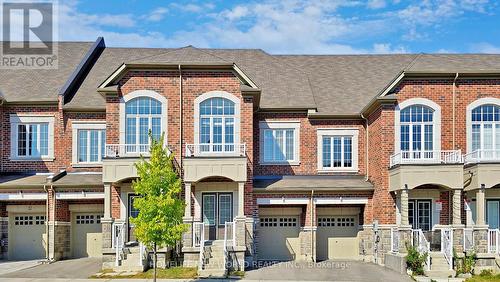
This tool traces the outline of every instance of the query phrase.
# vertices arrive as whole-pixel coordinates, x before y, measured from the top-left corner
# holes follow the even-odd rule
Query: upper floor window
[[[357,171],[358,167],[358,129],[346,129],[336,128],[334,129],[318,129],[318,171]]]
[[[11,159],[40,159],[49,160],[53,159],[53,141],[54,117],[42,116],[25,116],[11,115],[10,119],[11,127]]]
[[[105,154],[105,149],[106,137],[105,130],[106,126],[105,122],[86,122],[72,121],[73,137],[73,153],[72,162],[73,166],[97,165],[102,163],[102,159]]]
[[[400,160],[422,160],[431,161],[440,160],[440,153],[436,152],[441,150],[441,128],[440,124],[441,116],[441,110],[439,105],[430,100],[422,98],[412,98],[399,103],[395,111],[395,152],[394,157]]]
[[[161,137],[162,129],[162,104],[157,100],[150,97],[138,97],[126,102],[125,135],[126,153],[137,153],[148,152],[150,142],[149,137],[149,133],[151,130],[152,138],[157,140]]]
[[[492,157],[500,158],[500,105],[486,104],[477,107],[472,110],[471,123],[471,152],[478,154],[480,158],[494,158]]]
[[[261,164],[298,164],[299,160],[299,132],[300,122],[261,122],[259,126],[260,128],[260,146]]]
[[[401,135],[400,144],[401,151],[410,151],[415,153],[413,154],[421,154],[422,151],[433,151],[434,145],[433,141],[434,137],[433,110],[427,106],[419,105],[412,105],[401,110],[400,115],[400,131]]]
[[[229,99],[218,97],[214,97],[202,101],[199,106],[200,108],[199,126],[200,130],[199,134],[200,152],[233,152],[235,149],[235,103]]]

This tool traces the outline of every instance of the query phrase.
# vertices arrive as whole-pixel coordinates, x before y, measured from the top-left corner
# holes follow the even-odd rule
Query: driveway
[[[26,261],[0,261],[0,276],[9,273],[18,271],[29,268],[34,267],[40,264],[40,260],[28,260]]]
[[[260,280],[315,281],[370,281],[399,282],[412,281],[408,276],[397,273],[381,266],[370,263],[355,261],[327,261],[319,263],[295,262],[285,262],[263,267],[254,270],[246,271],[245,280]]]
[[[58,261],[51,264],[41,264],[28,268],[8,273],[0,274],[0,278],[67,278],[72,279],[87,278],[101,270],[102,262],[101,258],[81,258],[79,259],[73,259]]]

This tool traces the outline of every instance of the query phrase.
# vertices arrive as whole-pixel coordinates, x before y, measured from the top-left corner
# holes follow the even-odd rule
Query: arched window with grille
[[[470,139],[471,153],[475,154],[477,158],[484,160],[489,159],[496,159],[500,158],[500,106],[493,104],[483,104],[472,109],[471,118],[471,137]]]

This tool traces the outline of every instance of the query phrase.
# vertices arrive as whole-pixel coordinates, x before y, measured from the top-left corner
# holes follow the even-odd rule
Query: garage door
[[[317,260],[338,259],[358,259],[359,255],[359,248],[357,235],[358,229],[357,215],[351,216],[318,216],[317,241]]]
[[[283,261],[294,260],[300,249],[299,234],[299,227],[300,229],[299,218],[296,216],[267,216],[260,219],[258,249],[259,259],[262,260],[274,260]]]
[[[97,257],[102,256],[102,234],[101,219],[102,215],[99,213],[73,213],[72,218],[72,247],[73,257]]]
[[[46,227],[45,222],[45,214],[13,214],[10,221],[9,248],[10,259],[15,260],[23,260],[42,259],[46,257],[45,245],[46,247],[45,236]]]

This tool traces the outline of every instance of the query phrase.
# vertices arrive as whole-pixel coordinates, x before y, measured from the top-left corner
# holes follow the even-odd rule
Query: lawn
[[[472,277],[465,280],[467,282],[491,282],[495,281],[500,282],[500,274],[496,274],[498,275],[476,275]]]
[[[197,277],[197,268],[177,267],[173,267],[166,269],[157,269],[157,279],[191,279]],[[153,269],[149,269],[148,271],[142,273],[138,273],[133,275],[121,275],[111,274],[110,271],[102,271],[103,275],[90,277],[95,278],[102,279],[100,278],[113,279],[129,278],[136,279],[149,279],[153,278]]]

